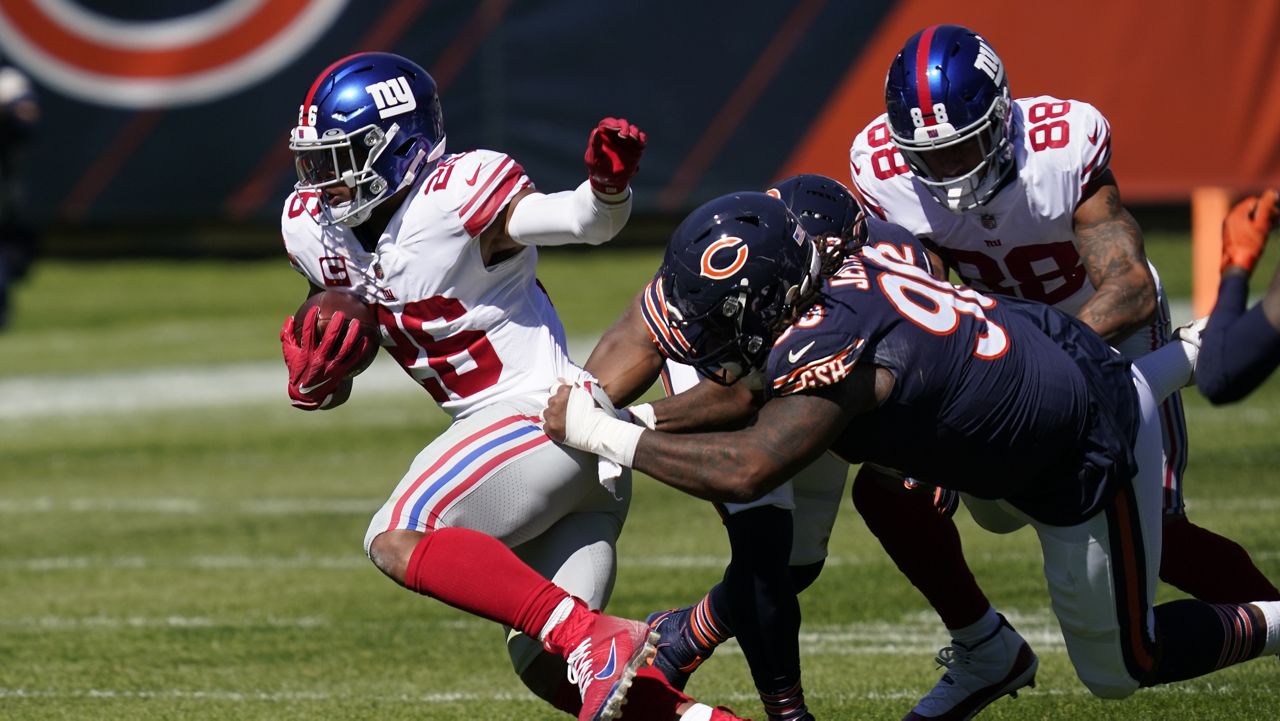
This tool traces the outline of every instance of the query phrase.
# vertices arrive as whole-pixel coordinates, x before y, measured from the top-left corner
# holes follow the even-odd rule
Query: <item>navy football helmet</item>
[[[344,57],[325,70],[315,79],[300,109],[298,123],[290,139],[298,176],[297,191],[319,193],[323,225],[343,224],[354,227],[367,220],[373,208],[432,169],[446,148],[443,117],[435,81],[422,67],[403,57],[389,53],[367,52]]]
[[[859,207],[854,197],[846,187],[834,179],[819,174],[800,174],[778,181],[766,193],[782,200],[797,218],[808,234],[815,238],[834,236],[846,241],[853,239],[860,215]]]
[[[705,376],[724,383],[733,382],[763,368],[774,341],[793,320],[797,310],[808,306],[819,285],[819,254],[815,244],[798,219],[781,200],[764,193],[746,192],[718,197],[695,210],[675,229],[667,248],[660,274],[668,321],[687,343],[687,356],[673,359],[694,366]]]
[[[914,34],[894,59],[886,80],[886,104],[891,138],[918,179],[941,204],[953,212],[963,212],[982,205],[1001,189],[1015,167],[1010,135],[1012,120],[1012,101],[1003,63],[985,40],[969,29],[952,25],[934,25]]]

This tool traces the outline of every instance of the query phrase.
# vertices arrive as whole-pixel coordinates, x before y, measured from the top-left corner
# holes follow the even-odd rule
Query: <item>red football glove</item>
[[[622,193],[638,170],[639,161],[647,141],[646,133],[624,119],[604,118],[591,133],[584,157],[592,187],[601,194],[612,195]]]
[[[280,335],[285,362],[289,372],[288,393],[293,405],[304,410],[315,410],[327,407],[334,400],[334,394],[353,371],[357,370],[370,349],[370,339],[360,331],[358,319],[348,320],[342,311],[335,312],[318,343],[316,337],[317,320],[320,310],[318,306],[309,309],[303,321],[301,344],[295,337],[293,316],[287,317]]]
[[[1268,190],[1258,197],[1245,198],[1234,206],[1224,221],[1222,235],[1222,255],[1221,270],[1225,271],[1229,266],[1238,266],[1251,274],[1262,253],[1267,237],[1277,220],[1277,190]]]

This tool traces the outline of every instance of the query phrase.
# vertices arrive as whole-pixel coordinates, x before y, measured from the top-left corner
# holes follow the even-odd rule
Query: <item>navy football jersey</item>
[[[1037,520],[1056,525],[1071,525],[1092,516],[1137,469],[1131,446],[1137,430],[1137,397],[1130,378],[1128,362],[1089,329],[1060,311],[1037,303],[984,294],[934,278],[928,271],[922,245],[895,237],[893,244],[872,242],[859,255],[851,257],[824,285],[822,299],[779,338],[769,356],[767,372],[773,395],[795,394],[841,382],[859,362],[888,368],[896,378],[891,394],[876,410],[854,417],[831,449],[850,462],[874,462],[935,485],[986,498],[1004,498]]]

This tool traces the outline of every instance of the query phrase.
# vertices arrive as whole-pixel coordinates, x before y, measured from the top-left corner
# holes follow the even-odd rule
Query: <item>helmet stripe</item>
[[[301,124],[306,125],[307,117],[306,109],[314,104],[314,97],[324,79],[340,65],[362,53],[355,53],[337,60],[320,73],[316,78],[307,93],[302,107],[304,111],[301,115]]]
[[[936,124],[932,111],[933,105],[930,87],[929,66],[930,45],[935,32],[939,26],[935,25],[927,28],[922,32],[917,44],[916,53],[915,84],[917,91],[918,106],[927,126]]]

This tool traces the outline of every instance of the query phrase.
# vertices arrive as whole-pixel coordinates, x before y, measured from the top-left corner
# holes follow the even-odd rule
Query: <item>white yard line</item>
[[[20,557],[0,558],[0,572],[16,571],[41,573],[89,569],[150,570],[169,571],[175,569],[208,570],[347,570],[367,567],[370,561],[357,552],[335,556],[290,556],[202,555],[175,556],[170,558],[135,555]],[[708,555],[684,556],[624,555],[618,561],[627,568],[658,570],[670,569],[711,570],[723,569],[728,556]],[[877,554],[865,556],[833,556],[827,559],[827,566],[859,566],[888,563],[887,557]],[[1001,557],[1020,562],[1033,561],[1038,557],[1028,553]]]
[[[183,628],[317,628],[331,625],[325,618],[317,617],[244,619],[218,619],[214,618],[172,615],[163,617],[55,616],[0,618],[0,628],[35,629],[53,631],[117,630],[124,629]]]
[[[370,515],[380,507],[385,499],[375,497],[324,499],[284,497],[255,499],[239,501],[222,501],[191,497],[100,497],[58,498],[46,496],[36,496],[29,498],[0,497],[0,514],[75,513],[131,513],[157,515],[232,514],[257,515],[306,515],[327,514]]]
[[[35,375],[0,378],[0,421],[96,415],[126,415],[141,411],[230,406],[271,401],[288,402],[285,393],[286,376],[283,362],[270,361],[214,365],[185,368],[152,368],[135,371],[76,375]],[[360,394],[415,393],[414,383],[384,354],[356,381]],[[571,357],[584,362],[595,343],[595,339],[575,339],[569,343]]]
[[[932,654],[947,641],[946,632],[932,612],[905,614],[899,622],[877,621],[806,626],[799,636],[802,651],[808,655],[855,656],[890,654]],[[0,628],[57,632],[127,631],[134,629],[175,628],[181,629],[200,628],[344,628],[367,625],[367,622],[319,616],[245,618],[237,616],[227,617],[170,615],[154,616],[129,615],[123,616],[101,615],[75,616],[49,615],[0,618]],[[1005,613],[1039,652],[1064,652],[1065,647],[1056,623],[1047,610],[1023,613],[1006,609]],[[457,621],[427,622],[423,625],[478,629],[489,626],[488,622],[475,618],[464,618]],[[728,654],[741,655],[741,648],[732,639],[720,649]]]
[[[137,555],[16,557],[0,558],[0,572],[44,573],[90,569],[143,570],[171,571],[175,569],[200,570],[272,570],[343,571],[365,568],[369,562],[361,553],[354,553],[334,556],[261,556],[226,554],[222,555],[183,555],[171,557],[152,557]],[[631,569],[662,570],[670,569],[693,570],[722,570],[728,555],[625,555],[619,557],[619,565]],[[881,553],[864,555],[834,555],[827,558],[826,567],[853,567],[888,564],[888,558]],[[1039,553],[1031,550],[1026,552],[990,553],[969,556],[978,563],[1032,563],[1040,560]],[[1255,560],[1270,561],[1280,558],[1280,551],[1256,551],[1250,554]]]
[[[273,497],[242,500],[226,500],[192,497],[150,496],[122,497],[83,497],[63,498],[48,496],[16,497],[0,496],[0,516],[9,515],[98,513],[126,513],[150,515],[255,515],[278,516],[313,515],[372,515],[386,499],[377,497],[330,498]],[[1197,498],[1188,504],[1194,509],[1203,512],[1280,512],[1280,498],[1236,497]]]
[[[511,702],[544,703],[531,694],[520,692],[499,692],[479,693],[464,691],[442,691],[420,694],[365,694],[322,691],[265,691],[210,689],[204,690],[168,688],[148,689],[0,687],[0,699],[78,700],[83,699],[123,700],[199,700],[230,703],[335,702],[363,701],[384,703],[391,702],[419,705],[497,702]],[[846,703],[860,701],[914,701],[921,696],[921,688],[900,688],[852,692],[806,691],[806,697],[815,700]],[[1143,689],[1142,694],[1227,697],[1239,694],[1242,690],[1233,684],[1202,681],[1188,681]],[[1026,692],[1028,699],[1037,696],[1086,698],[1091,695],[1082,685],[1074,684],[1065,688],[1047,688],[1042,686]],[[759,700],[753,693],[737,692],[721,696],[718,700],[735,704]],[[1249,693],[1257,694],[1259,689],[1250,686]]]
[[[268,361],[181,368],[152,368],[129,372],[57,376],[37,375],[0,378],[0,421],[48,418],[130,414],[143,411],[234,406],[275,400],[284,403],[285,370],[282,362]],[[361,395],[415,392],[412,383],[384,353],[356,382]],[[596,338],[574,338],[569,341],[570,356],[584,363],[595,344]],[[1190,304],[1186,301],[1173,301],[1171,312],[1175,326],[1190,319]]]

